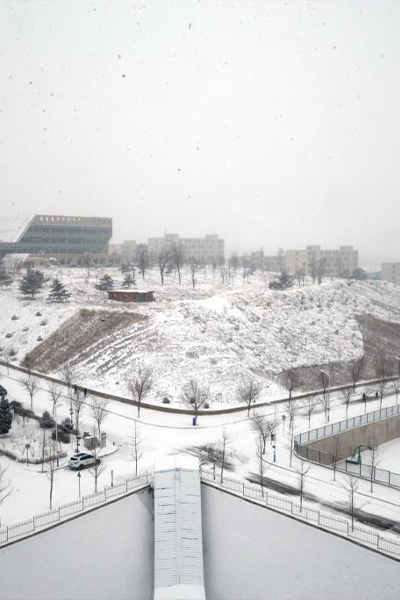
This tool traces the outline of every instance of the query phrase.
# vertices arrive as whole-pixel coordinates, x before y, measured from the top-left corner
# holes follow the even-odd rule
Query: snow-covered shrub
[[[56,432],[57,431],[53,430],[51,436],[53,441],[54,440],[58,439],[58,441],[62,443],[69,444],[71,440],[70,439],[70,434],[60,429],[58,429],[57,434],[57,438],[56,437]]]
[[[8,333],[4,336],[7,338],[11,338],[13,334],[12,333]]]
[[[35,316],[39,317],[42,316],[42,313],[39,311],[35,313]]]
[[[163,404],[170,404],[170,400],[166,397],[164,397],[162,401]]]
[[[40,326],[46,326],[48,323],[49,322],[45,319],[44,319],[40,322]]]
[[[11,320],[12,320],[14,321],[19,319],[19,318],[18,316],[14,314],[13,316],[12,314]]]

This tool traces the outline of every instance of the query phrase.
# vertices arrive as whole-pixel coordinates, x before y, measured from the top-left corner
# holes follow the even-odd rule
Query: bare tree
[[[271,424],[268,419],[264,416],[256,414],[252,417],[250,425],[252,429],[256,434],[262,441],[262,454],[265,454],[266,447],[266,443],[271,432]]]
[[[389,364],[386,358],[383,353],[379,353],[375,358],[374,363],[374,368],[376,377],[379,381],[378,382],[380,401],[380,408],[382,408],[382,403],[384,392],[388,384],[387,379],[390,373],[389,370]]]
[[[10,495],[12,491],[10,483],[6,476],[7,471],[9,467],[3,467],[0,462],[0,507]],[[1,526],[1,514],[0,516],[0,528]]]
[[[84,408],[85,404],[84,399],[84,395],[78,390],[77,389],[77,393],[72,396],[71,397],[71,406],[73,407],[75,418],[75,427],[77,431],[78,433],[79,431],[79,426],[80,416]]]
[[[144,439],[137,425],[136,421],[135,421],[133,433],[131,437],[131,445],[132,457],[135,464],[135,477],[138,473],[138,463],[140,459],[141,459],[143,455],[143,451]]]
[[[197,424],[198,413],[200,409],[207,401],[209,397],[209,388],[202,387],[196,380],[192,379],[182,387],[181,397],[182,401],[186,404],[192,409],[194,414],[195,424]]]
[[[286,406],[286,413],[288,417],[289,425],[289,440],[290,462],[290,466],[292,466],[293,452],[294,437],[295,427],[295,422],[297,415],[298,405],[297,401],[288,401],[285,406]]]
[[[358,487],[359,483],[358,480],[351,476],[348,483],[341,484],[348,494],[349,510],[351,516],[351,520],[352,530],[354,530],[354,520],[356,509],[355,497],[358,491]]]
[[[258,467],[258,473],[260,482],[262,497],[264,497],[264,481],[265,463],[263,457],[264,451],[264,446],[262,438],[259,435],[256,439],[256,452]]]
[[[333,480],[336,481],[336,476],[337,466],[339,461],[341,457],[339,455],[339,450],[340,438],[338,434],[337,436],[335,436],[333,449],[332,460],[333,476]]]
[[[375,471],[380,462],[378,455],[379,450],[378,445],[375,440],[370,444],[372,450],[370,466],[370,490],[372,494],[373,492],[373,484],[375,473]]]
[[[223,428],[221,435],[218,446],[219,446],[220,459],[221,463],[220,480],[221,485],[223,482],[224,471],[226,466],[227,449],[229,445],[233,442],[233,437],[231,431],[224,427]]]
[[[53,407],[52,408],[53,418],[55,422],[56,442],[58,449],[58,432],[57,411],[57,407],[62,404],[61,397],[61,388],[55,383],[50,383],[48,390]]]
[[[145,244],[139,244],[137,247],[137,261],[139,270],[141,273],[143,279],[145,279],[145,272],[148,266],[149,259],[148,258],[148,253],[147,248]]]
[[[159,270],[161,282],[162,285],[164,285],[164,277],[165,271],[167,268],[168,264],[170,261],[170,257],[169,253],[165,248],[161,248],[159,252],[158,253],[157,259]]]
[[[98,480],[102,473],[106,470],[106,465],[102,464],[99,456],[100,446],[100,440],[98,443],[96,440],[96,429],[94,426],[92,435],[93,439],[93,445],[91,450],[91,454],[92,454],[95,460],[94,464],[89,468],[89,472],[94,478],[94,493],[97,493],[98,489]]]
[[[310,395],[307,399],[306,397],[302,402],[302,407],[303,407],[308,418],[308,426],[310,429],[311,423],[311,417],[314,413],[316,410],[316,405],[313,401],[313,399]]]
[[[249,416],[251,407],[253,403],[255,403],[260,396],[263,389],[263,385],[262,382],[257,382],[254,377],[250,377],[252,378],[242,380],[237,387],[236,394],[238,400],[243,403],[247,405],[247,416]]]
[[[138,411],[137,417],[140,418],[140,413],[141,405],[143,401],[148,396],[152,389],[154,384],[153,375],[153,371],[149,368],[139,369],[137,376],[132,377],[127,380],[127,386],[131,395],[133,400],[137,403]]]
[[[295,420],[297,416],[297,411],[299,407],[298,402],[296,401],[289,401],[285,403],[285,411],[287,415],[289,424],[289,432],[292,433],[294,428]]]
[[[92,399],[90,405],[93,418],[96,424],[99,442],[100,442],[101,438],[101,428],[105,420],[108,416],[109,412],[108,413],[107,407],[109,403],[106,399],[95,396]]]
[[[400,379],[399,379],[392,381],[392,385],[395,392],[396,398],[396,404],[398,404],[398,398],[400,390]]]
[[[34,377],[29,375],[29,376],[19,381],[25,390],[28,392],[30,399],[30,403],[31,411],[33,411],[33,399],[39,387],[39,381],[38,379]]]
[[[197,282],[197,274],[201,267],[200,263],[196,258],[192,257],[189,260],[189,266],[191,275],[192,287],[194,290]]]
[[[356,385],[360,379],[364,369],[364,356],[360,358],[352,361],[351,360],[350,367],[350,372],[354,390],[355,390],[356,386]]]
[[[330,404],[330,393],[326,390],[319,399],[319,402],[324,412],[326,421],[329,422]]]
[[[49,483],[49,507],[51,511],[52,509],[53,493],[55,480],[56,464],[56,460],[58,448],[57,441],[54,441],[50,438],[45,438],[45,442],[48,447],[49,458],[48,465],[48,469],[46,473]]]
[[[305,481],[307,475],[311,467],[311,465],[305,465],[305,464],[304,460],[301,460],[301,462],[300,466],[295,469],[298,475],[298,481],[300,500],[300,512],[302,512],[303,498],[304,497]]]
[[[280,379],[284,387],[288,390],[289,394],[289,400],[291,400],[293,391],[299,387],[299,376],[297,370],[293,368],[287,370],[281,375]]]
[[[348,412],[349,406],[351,399],[352,395],[352,391],[350,388],[347,388],[340,390],[340,395],[341,395],[343,399],[343,403],[345,404],[346,408],[346,418],[348,418]]]
[[[179,241],[178,244],[174,244],[172,248],[171,255],[171,260],[174,267],[178,275],[179,284],[181,284],[181,270],[184,264],[184,259],[185,259],[183,247]]]
[[[66,382],[68,387],[68,391],[69,391],[73,384],[75,380],[76,374],[76,368],[72,365],[69,363],[65,363],[67,364],[64,364],[61,370],[61,375],[62,379]]]

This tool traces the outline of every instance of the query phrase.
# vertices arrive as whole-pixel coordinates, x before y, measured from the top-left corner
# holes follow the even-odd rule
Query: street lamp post
[[[272,445],[273,451],[273,461],[275,464],[276,460],[276,442],[274,441]]]
[[[81,473],[79,472],[77,474],[78,480],[79,500],[81,497]]]
[[[76,451],[78,454],[79,450],[79,444],[80,446],[79,442],[81,438],[82,437],[77,434],[76,435]]]

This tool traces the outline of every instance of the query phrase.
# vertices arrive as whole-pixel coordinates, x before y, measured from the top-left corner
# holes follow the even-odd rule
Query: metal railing
[[[214,473],[202,470],[201,480],[212,485],[221,490],[229,490],[258,504],[262,504],[280,512],[290,515],[295,518],[312,524],[326,530],[334,532],[346,538],[355,540],[361,544],[385,554],[396,557],[400,557],[400,536],[391,533],[391,537],[385,536],[370,528],[362,527],[357,524],[352,525],[351,516],[347,519],[338,517],[333,514],[324,513],[303,501],[302,504],[291,499],[271,492],[266,488],[256,484],[224,477],[222,484],[212,477]]]
[[[366,425],[399,415],[400,415],[400,403],[390,407],[384,408],[323,426],[319,428],[304,432],[295,436],[294,441],[294,451],[296,455],[307,460],[348,474],[357,476],[380,483],[400,488],[400,474],[392,471],[376,467],[366,464],[356,464],[348,462],[341,457],[339,458],[333,454],[316,448],[309,447],[307,444]]]
[[[77,501],[62,505],[54,509],[38,515],[33,516],[31,519],[8,526],[0,528],[0,545],[6,544],[15,539],[20,538],[67,519],[71,516],[85,511],[94,506],[107,503],[112,498],[125,495],[131,491],[140,489],[149,485],[152,481],[152,474],[146,473],[137,477],[128,479],[119,484],[105,487],[97,493],[84,496]]]

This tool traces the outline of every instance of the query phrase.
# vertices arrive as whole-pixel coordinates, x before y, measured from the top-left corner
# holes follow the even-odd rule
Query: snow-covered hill
[[[138,288],[155,290],[155,303],[123,305],[106,299],[106,293],[95,290],[94,285],[101,272],[93,272],[89,281],[85,271],[77,269],[64,270],[52,269],[46,276],[59,276],[73,294],[70,302],[60,305],[47,303],[44,292],[36,301],[21,300],[16,282],[10,289],[0,291],[0,343],[3,356],[13,349],[18,362],[38,344],[38,337],[47,338],[80,308],[134,312],[145,317],[95,342],[88,338],[86,347],[73,359],[78,371],[78,379],[86,385],[128,395],[125,379],[143,365],[153,368],[156,384],[153,396],[158,403],[166,396],[178,401],[182,385],[192,377],[209,386],[214,402],[233,402],[238,381],[252,372],[264,380],[268,396],[283,392],[273,380],[275,375],[288,368],[347,361],[363,355],[363,339],[356,316],[367,313],[381,320],[400,323],[400,287],[384,282],[327,281],[320,285],[309,285],[284,292],[269,291],[266,277],[253,276],[247,284],[238,276],[228,285],[210,271],[200,275],[195,291],[191,287],[189,272],[184,272],[181,287],[172,275],[167,278],[164,287],[160,286],[157,271],[148,272],[144,281],[138,276]],[[122,277],[118,270],[107,270],[120,284]]]

